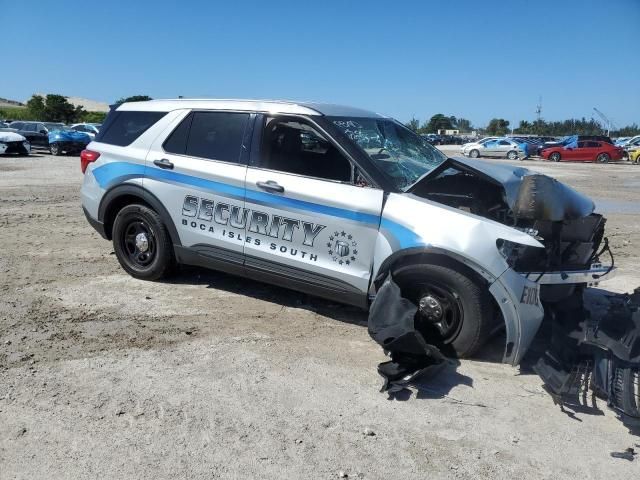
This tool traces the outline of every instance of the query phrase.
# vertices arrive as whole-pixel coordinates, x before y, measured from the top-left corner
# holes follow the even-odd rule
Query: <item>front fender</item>
[[[411,195],[390,194],[385,206],[373,262],[373,280],[370,294],[375,295],[377,280],[384,277],[395,263],[409,257],[415,257],[415,261],[428,260],[429,256],[445,257],[465,268],[470,269],[485,282],[501,311],[505,323],[507,338],[503,361],[514,365],[519,363],[534,337],[544,316],[544,311],[539,298],[539,285],[512,270],[499,252],[496,243],[499,238],[526,245],[543,248],[542,244],[529,235],[493,221]]]

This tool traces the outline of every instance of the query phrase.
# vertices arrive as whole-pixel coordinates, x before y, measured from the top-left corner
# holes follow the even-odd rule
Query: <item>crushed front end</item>
[[[539,329],[543,318],[552,319],[554,310],[563,302],[577,295],[581,299],[583,290],[615,275],[613,259],[605,234],[606,219],[594,211],[595,207],[590,199],[553,178],[520,168],[464,159],[450,159],[414,186],[411,192],[415,195],[489,219],[528,234],[539,242],[543,248],[516,243],[498,237],[496,247],[510,268],[489,287],[504,317],[507,337],[504,361],[515,365],[519,363]]]

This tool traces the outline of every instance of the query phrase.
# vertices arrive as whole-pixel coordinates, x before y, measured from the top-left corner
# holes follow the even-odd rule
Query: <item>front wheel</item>
[[[478,150],[474,149],[469,152],[469,156],[472,158],[479,158],[480,156],[480,154]]]
[[[58,156],[62,154],[62,150],[61,146],[57,143],[51,143],[49,146],[50,151],[53,156]]]
[[[518,157],[518,153],[515,151],[509,151],[507,154],[507,158],[510,160],[516,160]]]
[[[610,159],[610,157],[608,154],[604,153],[600,153],[596,158],[596,161],[599,163],[608,163]]]
[[[168,275],[174,263],[174,258],[171,240],[166,227],[157,213],[145,205],[133,204],[125,207],[118,212],[113,225],[113,242],[116,255],[123,269],[136,278],[146,280],[156,280]]]
[[[482,288],[480,284],[458,269],[440,265],[421,264],[400,267],[393,272],[394,279],[401,289],[403,296],[418,306],[415,325],[427,342],[443,348],[444,353],[460,357],[467,357],[475,353],[487,340],[496,325],[492,303],[486,288]]]
[[[561,158],[561,157],[560,153],[556,152],[554,152],[549,156],[549,160],[555,162],[559,162]]]

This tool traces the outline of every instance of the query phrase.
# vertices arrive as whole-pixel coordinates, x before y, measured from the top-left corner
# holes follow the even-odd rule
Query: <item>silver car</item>
[[[472,158],[487,157],[505,157],[511,160],[526,158],[527,154],[523,146],[516,141],[506,138],[488,138],[475,143],[464,144],[461,150],[463,154]]]

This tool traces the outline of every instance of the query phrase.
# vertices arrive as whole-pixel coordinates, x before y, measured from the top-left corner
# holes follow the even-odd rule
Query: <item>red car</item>
[[[557,146],[544,149],[541,153],[542,158],[557,162],[562,160],[573,161],[585,161],[602,163],[606,163],[612,160],[621,160],[623,157],[623,149],[606,142],[585,140],[577,142],[577,149],[570,146]]]

